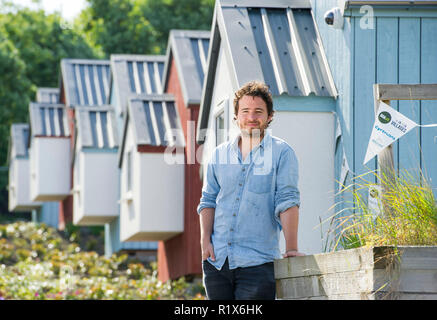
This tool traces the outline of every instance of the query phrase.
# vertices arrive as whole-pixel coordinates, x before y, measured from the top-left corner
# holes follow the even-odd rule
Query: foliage
[[[367,246],[437,245],[437,205],[432,188],[427,180],[421,174],[417,177],[405,170],[398,174],[377,176],[383,191],[379,195],[379,202],[377,213],[368,204],[363,195],[367,195],[366,191],[375,185],[365,178],[369,175],[376,175],[375,170],[352,179],[353,182],[339,193],[352,193],[353,200],[350,207],[341,210],[334,215],[331,224],[337,226],[330,232],[333,236],[332,249],[335,250],[339,246],[345,249]],[[352,212],[347,214],[344,212]]]
[[[167,44],[169,31],[173,29],[210,30],[215,0],[186,0],[182,1],[170,0],[87,0],[89,5],[75,22],[75,26],[81,33],[85,34],[90,43],[97,47],[108,56],[114,53],[143,54],[164,54]]]
[[[186,0],[182,1],[174,0],[147,0],[143,2],[142,9],[146,18],[155,29],[157,45],[161,48],[161,53],[165,53],[170,29],[206,30],[210,30],[211,28],[215,0]]]
[[[87,44],[83,37],[72,29],[66,27],[58,13],[48,14],[41,10],[36,11],[25,8],[23,8],[15,12],[11,12],[0,15],[0,27],[7,36],[10,41],[19,49],[17,53],[26,66],[25,72],[28,79],[35,85],[39,87],[57,87],[59,83],[60,60],[63,58],[91,58],[95,57],[95,53],[91,47]]]
[[[0,114],[0,167],[7,163],[7,154],[11,123],[27,122],[29,102],[34,100],[37,87],[59,87],[60,59],[65,58],[90,58],[96,56],[96,52],[86,41],[84,37],[72,29],[66,27],[59,14],[47,14],[40,10],[32,10],[20,7],[9,1],[0,0],[0,99],[1,103]],[[0,208],[7,209],[7,194],[6,190],[7,176],[1,173],[0,180]]]
[[[75,22],[75,27],[88,37],[86,38],[108,56],[114,53],[129,53],[134,54],[155,53],[158,51],[154,44],[154,32],[150,24],[143,15],[140,9],[138,1],[120,0],[88,0],[89,7],[83,10],[78,18]]]
[[[184,278],[174,281],[162,282],[158,280],[157,275],[156,264],[152,264],[151,268],[147,268],[142,264],[129,262],[126,255],[114,255],[109,258],[101,256],[94,252],[84,252],[75,244],[61,238],[55,229],[48,227],[44,224],[38,225],[34,223],[18,222],[7,225],[0,225],[0,299],[169,299],[202,299],[199,288],[186,282]]]

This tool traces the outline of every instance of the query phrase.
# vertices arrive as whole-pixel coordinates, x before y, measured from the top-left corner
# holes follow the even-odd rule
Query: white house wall
[[[144,234],[144,240],[164,240],[183,232],[184,206],[184,167],[183,163],[184,157],[184,153],[178,154],[179,160],[179,164],[167,164],[164,160],[164,154],[160,153],[140,153],[140,173],[141,197],[140,208],[141,216],[140,221],[141,231],[149,233],[150,235]]]
[[[132,126],[129,125],[123,157],[124,157],[121,172],[121,194],[120,241],[150,241],[163,240],[183,232],[184,186],[184,153],[179,155],[180,164],[169,165],[164,162],[164,153],[139,153],[133,138]],[[131,192],[127,192],[127,154],[130,150],[132,154],[132,187]]]
[[[222,45],[218,57],[214,83],[214,90],[211,101],[211,111],[209,115],[208,126],[208,130],[203,148],[203,153],[202,160],[204,164],[206,164],[211,153],[216,146],[215,125],[215,116],[218,110],[223,106],[225,113],[225,129],[227,129],[232,122],[233,116],[233,109],[232,105],[233,103],[234,93],[238,88],[234,87],[233,83],[234,75],[231,74],[229,62]],[[203,176],[206,176],[206,165],[203,165]],[[227,133],[232,134],[233,132]]]
[[[9,185],[9,211],[28,211],[36,208],[42,205],[40,202],[35,202],[31,201],[30,196],[30,162],[28,158],[19,159],[15,158],[11,163],[9,170],[10,170],[9,175],[10,182]]]
[[[273,135],[283,139],[291,145],[297,156],[299,164],[299,186],[301,201],[299,220],[298,239],[299,250],[307,254],[321,253],[324,242],[321,238],[320,220],[324,221],[333,213],[329,210],[334,203],[334,115],[330,112],[292,112],[283,111],[275,113],[274,119],[270,127]],[[328,223],[323,223],[322,230],[325,235]],[[285,247],[283,237],[281,235],[281,252]]]
[[[121,172],[121,194],[120,202],[121,206],[120,219],[120,241],[126,241],[134,234],[139,232],[140,221],[139,208],[140,190],[139,178],[137,173],[140,165],[138,156],[136,150],[136,145],[133,136],[133,127],[130,121],[127,130]],[[130,192],[127,191],[127,154],[130,150],[132,153],[132,187]]]
[[[70,194],[70,138],[53,138],[35,137],[33,139],[30,156],[31,166],[31,197],[32,201],[60,201]]]
[[[112,220],[118,216],[118,185],[117,154],[110,152],[80,152],[78,162],[79,160],[79,184],[75,186],[75,197],[80,196],[80,201],[76,201],[79,205],[79,209],[74,217],[74,223],[80,225],[102,225]]]

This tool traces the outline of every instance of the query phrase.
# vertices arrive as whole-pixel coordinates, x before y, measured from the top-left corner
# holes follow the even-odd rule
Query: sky
[[[41,0],[41,6],[47,13],[51,13],[57,11],[61,12],[61,16],[67,20],[72,21],[80,12],[83,8],[87,5],[86,0]],[[32,8],[37,8],[38,6],[33,3],[32,0],[14,0],[14,3],[18,4]]]

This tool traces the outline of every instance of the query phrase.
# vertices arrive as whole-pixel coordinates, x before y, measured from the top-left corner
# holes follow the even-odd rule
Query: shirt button
[[[234,213],[233,215],[235,218],[236,214],[236,213]]]
[[[231,242],[228,242],[228,245],[231,246]]]
[[[230,230],[231,232],[235,230],[233,229],[232,227]]]
[[[239,201],[239,197],[237,197],[236,200]]]
[[[239,184],[240,188],[242,185],[240,182]]]
[[[244,173],[245,169],[245,168],[243,168],[242,170]]]

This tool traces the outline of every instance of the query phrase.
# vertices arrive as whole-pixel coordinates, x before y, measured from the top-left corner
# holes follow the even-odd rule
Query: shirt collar
[[[264,149],[271,141],[271,136],[270,129],[265,129],[264,132],[264,136],[259,145],[259,147]],[[237,134],[237,135],[232,142],[231,146],[237,153],[238,155],[238,148],[239,150],[238,144],[241,136],[241,132]],[[254,149],[255,151],[258,147],[257,145]]]

